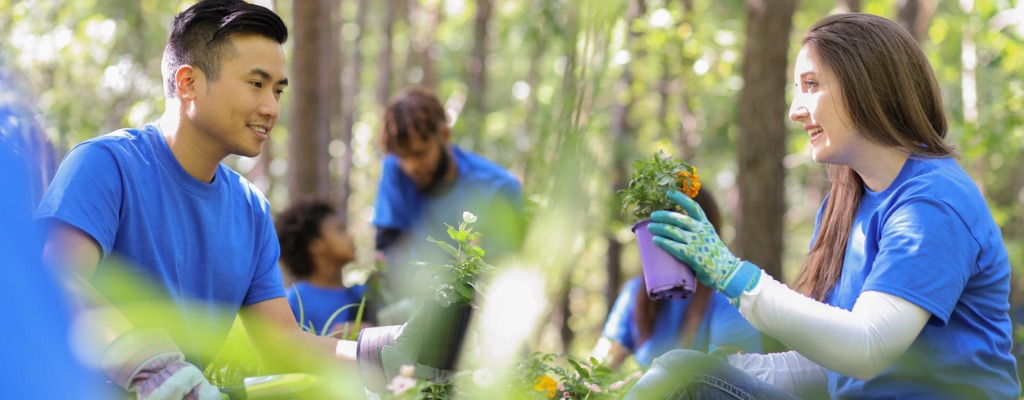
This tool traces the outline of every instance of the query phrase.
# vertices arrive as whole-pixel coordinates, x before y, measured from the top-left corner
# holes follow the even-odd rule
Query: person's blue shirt
[[[1011,355],[1012,325],[1009,317],[1010,265],[1000,232],[977,186],[953,158],[925,159],[910,157],[891,185],[881,192],[866,190],[857,211],[839,282],[827,298],[827,303],[850,311],[861,292],[872,290],[896,295],[928,311],[932,316],[911,346],[892,366],[873,379],[864,381],[829,372],[829,388],[834,398],[1018,398],[1020,393],[1015,360]]]
[[[729,303],[728,298],[716,291],[711,296],[698,328],[688,347],[683,347],[682,326],[692,298],[661,300],[664,305],[655,318],[655,323],[649,338],[639,344],[639,331],[634,317],[637,295],[642,277],[636,277],[626,283],[616,300],[606,322],[602,335],[630,350],[641,367],[648,368],[655,358],[671,350],[684,348],[705,352],[709,352],[721,347],[737,347],[747,353],[758,353],[762,351],[762,343],[761,334]]]
[[[428,236],[438,240],[448,240],[447,225],[457,227],[466,210],[478,216],[477,231],[483,233],[481,245],[487,253],[487,259],[492,261],[518,250],[524,228],[522,188],[517,179],[505,168],[481,156],[452,145],[452,150],[458,170],[458,177],[453,185],[430,195],[422,193],[411,179],[401,172],[396,155],[385,156],[374,212],[373,226],[402,231],[401,236],[385,250],[393,280],[412,281],[405,273],[410,262],[418,261],[437,262],[443,255],[436,245],[427,241]]]
[[[80,229],[97,241],[105,259],[97,268],[92,278],[94,282],[103,282],[116,272],[109,257],[113,255],[163,292],[153,296],[170,296],[184,315],[188,337],[174,337],[191,362],[202,368],[204,364],[197,351],[201,343],[222,344],[240,306],[285,296],[282,280],[277,264],[280,251],[268,203],[260,191],[244,178],[223,164],[219,165],[212,183],[204,183],[190,176],[176,160],[157,126],[150,124],[141,129],[125,129],[85,141],[72,149],[61,164],[37,211],[37,219],[53,218]]]
[[[100,386],[102,375],[99,371],[87,369],[72,353],[69,300],[57,283],[55,271],[46,271],[39,258],[42,247],[41,229],[31,221],[35,189],[43,187],[42,158],[36,152],[35,141],[42,140],[42,133],[30,115],[22,113],[20,108],[0,103],[0,188],[0,256],[0,300],[5,306],[0,309],[0,317],[4,322],[4,332],[0,341],[0,376],[4,383],[3,398],[20,399],[38,398],[53,399],[89,399],[105,397]]]
[[[299,281],[294,283],[293,287],[287,289],[287,298],[296,319],[301,325],[315,329],[316,333],[321,334],[324,328],[336,311],[341,310],[331,321],[331,327],[327,328],[327,333],[333,332],[338,329],[338,325],[354,321],[357,315],[358,308],[366,291],[366,285],[356,285],[351,287],[333,288],[326,288],[317,286],[305,281]],[[301,311],[303,318],[300,320],[300,298],[301,300]]]

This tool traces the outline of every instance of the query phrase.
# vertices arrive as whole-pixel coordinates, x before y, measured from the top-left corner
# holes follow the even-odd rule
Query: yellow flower
[[[701,186],[696,168],[692,168],[692,173],[684,169],[677,174],[680,182],[680,191],[693,199],[698,193]]]
[[[544,375],[537,378],[537,384],[533,388],[535,391],[542,392],[549,398],[553,398],[557,393],[557,382],[552,378],[548,376]]]

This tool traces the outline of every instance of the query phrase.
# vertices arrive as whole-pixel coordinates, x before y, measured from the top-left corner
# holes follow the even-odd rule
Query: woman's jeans
[[[625,400],[668,399],[678,400],[689,399],[727,399],[731,400],[742,399],[797,399],[793,395],[758,379],[728,364],[719,358],[700,352],[689,350],[674,350],[666,353],[654,360],[651,367],[625,396]]]

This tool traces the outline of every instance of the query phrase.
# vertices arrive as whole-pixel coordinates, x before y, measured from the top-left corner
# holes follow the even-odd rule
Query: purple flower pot
[[[643,219],[635,224],[631,230],[637,235],[642,269],[649,298],[654,300],[686,298],[694,292],[696,279],[693,270],[687,265],[653,243],[653,235],[647,229],[647,225],[651,223],[651,219]]]

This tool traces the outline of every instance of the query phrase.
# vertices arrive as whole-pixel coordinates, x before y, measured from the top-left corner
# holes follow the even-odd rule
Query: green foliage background
[[[624,18],[626,2],[595,0],[501,0],[493,7],[485,115],[469,116],[484,121],[480,131],[467,133],[464,122],[455,122],[455,142],[509,167],[522,180],[534,222],[557,218],[570,228],[552,233],[548,240],[564,250],[550,275],[570,279],[568,329],[576,333],[569,349],[561,349],[557,327],[539,331],[534,348],[585,354],[597,338],[609,305],[604,303],[606,231],[626,243],[630,237],[628,224],[608,211],[616,200],[609,179],[615,152],[625,151],[627,161],[661,150],[699,167],[704,184],[721,201],[728,225],[737,206],[735,183],[736,99],[743,82],[740,73],[746,19],[743,0],[694,0],[691,12],[680,1],[650,0],[644,18],[629,24]],[[125,126],[137,126],[156,118],[163,107],[159,62],[170,18],[192,2],[147,0],[79,0],[71,2],[0,0],[0,65],[20,77],[49,134],[62,151],[85,139]],[[950,139],[962,153],[962,163],[983,189],[1008,246],[1014,270],[1015,305],[1024,257],[1024,58],[1024,20],[1018,4],[1007,0],[977,0],[969,12],[953,1],[940,1],[923,44],[942,85],[952,125]],[[355,1],[343,1],[342,48],[348,53],[353,30],[363,32],[362,50],[366,55],[358,98],[359,110],[351,150],[354,156],[349,226],[357,238],[361,265],[372,266],[372,208],[381,155],[373,141],[380,109],[372,92],[378,77],[373,62],[382,44],[380,5],[372,1],[367,27],[354,26]],[[788,144],[787,171],[786,279],[793,277],[809,240],[812,223],[826,183],[822,167],[811,162],[805,137],[794,123]],[[465,65],[471,47],[474,3],[462,0],[423,0],[421,4],[442,7],[443,18],[431,45],[437,69],[437,91],[445,98],[466,94]],[[289,201],[286,185],[288,118],[285,114],[273,133],[268,172],[254,179],[278,210]],[[963,32],[974,32],[977,60],[977,117],[964,104]],[[417,82],[416,65],[405,58],[412,40],[407,25],[397,24],[395,34],[396,88]],[[629,149],[623,149],[609,136],[611,108],[618,102],[633,102],[630,121],[635,128]],[[794,44],[813,21],[835,9],[834,0],[800,1],[789,41]],[[863,11],[895,18],[896,0],[863,1]],[[615,91],[612,86],[626,64],[635,74],[629,90]],[[639,274],[638,258],[632,249],[623,258],[626,277]],[[255,171],[256,160],[231,158],[226,162],[245,174]],[[697,133],[685,139],[693,154],[681,154],[678,131],[685,125]],[[289,1],[274,2],[287,23],[292,24]],[[625,47],[626,27],[639,31],[638,39]],[[736,234],[728,227],[721,232],[727,242]],[[282,99],[286,113],[289,94]],[[793,44],[791,61],[799,47]]]

